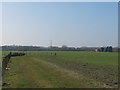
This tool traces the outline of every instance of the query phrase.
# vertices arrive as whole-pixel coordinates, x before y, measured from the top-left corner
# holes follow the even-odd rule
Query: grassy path
[[[6,76],[5,77],[4,82],[11,84],[7,86],[4,87],[15,88],[65,88],[63,87],[68,88],[82,88],[99,87],[107,87],[102,84],[96,81],[88,79],[88,78],[79,74],[77,74],[71,71],[67,70],[63,68],[61,68],[53,64],[43,60],[39,59],[35,57],[27,56],[24,56],[20,57],[16,57],[12,58],[12,62],[9,64],[10,70],[6,72]]]
[[[70,57],[73,55],[66,55],[66,56],[60,55],[55,56],[53,55],[41,55],[37,56],[34,56],[39,59],[39,58],[45,61],[49,62],[65,69],[70,70],[83,75],[90,78],[100,82],[104,83],[109,86],[113,87],[117,87],[118,76],[117,77],[118,72],[117,65],[115,65],[116,61],[115,62],[114,60],[117,60],[115,59],[112,60],[114,61],[114,64],[109,65],[105,62],[103,62],[105,64],[96,64],[97,61],[100,62],[101,62],[99,59],[99,61],[97,59],[93,61],[96,63],[93,64],[89,62],[89,63],[85,61],[84,62],[84,63],[80,61],[77,61],[77,59],[81,60],[84,58],[77,58],[77,55],[76,58],[75,58],[74,54],[73,57]],[[101,57],[102,59],[106,61],[107,60],[103,57]],[[91,60],[89,58],[85,57],[87,61],[87,59]],[[67,59],[65,58],[67,57]],[[68,57],[69,56],[69,59]],[[107,56],[106,57],[107,59]],[[109,58],[108,59],[109,61]]]

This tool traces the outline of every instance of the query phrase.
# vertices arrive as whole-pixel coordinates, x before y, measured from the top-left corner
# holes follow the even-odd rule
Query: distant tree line
[[[113,52],[113,50],[112,46],[109,46],[105,47],[101,47],[99,50],[99,51],[104,52]]]
[[[74,48],[76,47],[68,47],[65,45],[64,45],[61,47],[54,46],[50,47],[35,46],[17,46],[13,45],[15,46],[2,46],[2,50],[5,51],[95,51],[96,48],[98,50],[96,51],[103,52],[118,52],[118,48],[117,47],[115,48],[111,47],[113,46],[101,47],[80,47]]]

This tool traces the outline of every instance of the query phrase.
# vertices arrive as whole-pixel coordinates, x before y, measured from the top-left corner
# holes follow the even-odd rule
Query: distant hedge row
[[[4,57],[3,56],[2,65],[2,76],[4,76],[7,66],[10,61],[10,58],[16,56],[22,56],[26,54],[24,53],[12,53],[10,52],[9,54]]]

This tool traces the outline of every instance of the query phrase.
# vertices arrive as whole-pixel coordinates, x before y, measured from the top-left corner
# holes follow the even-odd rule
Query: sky
[[[0,17],[0,45],[2,45],[2,3],[0,1],[0,14],[1,12]]]
[[[55,46],[59,46],[66,45],[72,47],[78,47],[85,46],[92,47],[107,46],[111,45],[114,46],[118,46],[118,3],[116,2],[15,2],[6,2],[2,3],[2,45],[11,45],[15,44],[16,45],[29,45],[46,46],[50,46],[50,42],[52,39],[52,45]]]

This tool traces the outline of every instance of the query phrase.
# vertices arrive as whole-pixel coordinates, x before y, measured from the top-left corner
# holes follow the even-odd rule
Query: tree
[[[105,52],[109,52],[109,47],[106,47],[105,50]]]
[[[104,52],[104,47],[101,47],[101,51]]]
[[[113,51],[112,46],[110,46],[108,51],[111,52]]]

